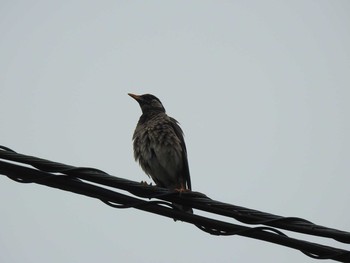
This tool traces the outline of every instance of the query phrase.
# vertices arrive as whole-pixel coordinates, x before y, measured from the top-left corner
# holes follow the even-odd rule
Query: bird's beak
[[[136,95],[131,93],[128,93],[128,95],[135,99],[137,101],[138,101],[142,98],[141,97],[140,95]]]

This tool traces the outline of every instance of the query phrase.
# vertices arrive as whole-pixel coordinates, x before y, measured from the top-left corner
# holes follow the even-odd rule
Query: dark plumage
[[[139,104],[142,110],[142,114],[139,120],[133,136],[134,159],[138,162],[147,175],[151,177],[158,186],[174,190],[184,191],[188,189],[191,190],[191,183],[187,156],[187,152],[182,131],[176,120],[166,114],[165,109],[159,99],[151,94],[137,95],[128,93],[128,95],[135,99]],[[181,209],[191,213],[192,209],[182,207],[177,205]]]

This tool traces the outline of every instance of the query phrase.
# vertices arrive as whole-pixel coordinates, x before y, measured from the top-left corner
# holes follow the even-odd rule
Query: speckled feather
[[[168,116],[165,112],[157,111],[153,112],[144,113],[140,118],[133,136],[134,152],[134,157],[140,164],[145,173],[151,177],[157,185],[163,187],[171,189],[181,189],[179,188],[191,189],[191,184],[187,157],[187,153],[182,131],[176,120]]]

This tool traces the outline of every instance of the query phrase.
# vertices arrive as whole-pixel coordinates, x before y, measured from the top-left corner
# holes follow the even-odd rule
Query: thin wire
[[[184,192],[180,194],[166,189],[148,185],[112,176],[100,170],[93,168],[76,167],[46,160],[35,157],[19,154],[6,147],[0,146],[0,169],[0,173],[18,182],[25,183],[36,183],[100,199],[104,203],[115,208],[134,208],[194,224],[198,228],[213,235],[239,235],[258,239],[294,248],[313,258],[322,259],[332,259],[343,262],[350,262],[350,251],[334,248],[288,237],[282,232],[278,228],[311,235],[334,239],[343,243],[350,243],[350,233],[317,225],[304,219],[293,217],[284,217],[216,201],[199,192]],[[228,222],[217,220],[207,217],[186,213],[177,209],[172,204],[173,202],[217,215],[222,215],[247,224],[262,225],[266,226],[251,227],[241,226]],[[123,194],[116,191],[125,190],[130,194]],[[35,168],[23,166],[23,164],[31,166]]]

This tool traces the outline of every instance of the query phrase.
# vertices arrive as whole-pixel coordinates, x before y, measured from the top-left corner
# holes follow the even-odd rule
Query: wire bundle
[[[294,217],[284,217],[258,211],[213,200],[200,192],[185,192],[179,193],[162,188],[148,185],[109,175],[99,169],[77,167],[17,153],[6,147],[0,145],[0,173],[18,182],[25,183],[35,183],[95,198],[114,208],[134,208],[190,223],[202,230],[213,235],[239,235],[266,241],[296,249],[315,259],[331,259],[342,262],[350,262],[350,251],[331,247],[293,238],[286,236],[280,229],[316,236],[333,239],[342,243],[350,243],[350,233],[317,225],[303,219]],[[172,206],[172,202],[184,205],[216,215],[226,216],[228,221],[214,219],[207,216],[185,213]],[[255,228],[232,223],[232,218],[245,224],[258,225]]]

